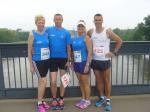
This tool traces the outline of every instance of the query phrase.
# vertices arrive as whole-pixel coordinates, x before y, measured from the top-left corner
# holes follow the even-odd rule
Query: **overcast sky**
[[[64,19],[63,26],[69,29],[72,29],[76,27],[77,20],[84,19],[87,25],[87,29],[93,27],[93,18],[94,14],[99,13],[103,14],[104,20],[104,25],[108,27],[114,28],[118,28],[117,27],[122,29],[133,28],[139,23],[143,21],[143,18],[150,14],[150,0],[0,0],[0,28],[4,28],[15,29],[20,28],[24,30],[30,30],[35,28],[34,19],[35,15],[39,14],[43,14],[45,16],[46,20],[46,24],[47,26],[52,25],[54,25],[53,21],[53,17],[55,13],[60,13],[63,15]]]

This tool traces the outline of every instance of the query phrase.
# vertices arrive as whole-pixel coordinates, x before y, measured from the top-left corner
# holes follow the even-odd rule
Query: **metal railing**
[[[111,75],[112,93],[113,95],[120,94],[131,94],[146,93],[150,93],[150,42],[123,42],[123,44],[119,52],[118,56],[112,58],[111,61]],[[27,57],[27,44],[0,44],[0,98],[32,98],[36,97],[37,93],[36,91],[37,85],[37,77],[31,74]],[[80,95],[80,92],[78,82],[74,72],[72,70],[71,76],[72,80],[70,85],[67,88],[66,92],[66,96],[70,96],[71,97]],[[95,77],[91,68],[90,82],[92,91],[92,95],[97,95],[97,90],[95,86],[96,85],[95,81]],[[49,88],[50,84],[49,75],[47,75],[48,82],[47,84],[46,97],[50,97],[50,90]],[[60,83],[60,79],[58,76],[58,80],[57,82],[59,88]],[[111,43],[111,48],[113,48],[114,44],[115,43]]]

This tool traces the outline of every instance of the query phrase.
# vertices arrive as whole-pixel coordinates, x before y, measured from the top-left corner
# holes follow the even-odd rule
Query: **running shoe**
[[[96,101],[95,105],[96,107],[100,107],[105,103],[105,99],[101,98],[97,101]]]

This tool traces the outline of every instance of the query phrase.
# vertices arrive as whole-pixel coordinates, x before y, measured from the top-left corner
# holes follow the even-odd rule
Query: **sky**
[[[21,28],[23,30],[28,30],[28,31],[36,28],[35,24],[34,23],[34,17],[39,14],[42,14],[46,19],[46,26],[49,26],[54,25],[53,21],[53,17],[55,13],[60,13],[62,14],[64,19],[63,23],[63,27],[67,28],[68,29],[76,29],[76,27],[78,20],[83,19],[86,23],[87,29],[94,27],[93,20],[93,16],[97,13],[99,13],[103,15],[104,21],[104,26],[112,28],[116,28],[125,29],[132,28],[136,27],[138,23],[143,22],[143,18],[150,14],[150,0],[0,0],[0,28],[4,28],[13,29]]]

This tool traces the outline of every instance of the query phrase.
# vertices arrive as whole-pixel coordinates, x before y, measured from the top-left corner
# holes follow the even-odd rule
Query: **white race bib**
[[[71,80],[70,79],[70,75],[67,73],[65,74],[62,76],[61,75],[61,80],[64,87],[64,88],[68,86],[70,84]]]
[[[95,51],[93,51],[96,56],[100,56],[104,55],[104,46],[95,46],[93,50]]]
[[[50,53],[50,52],[49,48],[41,48],[41,60],[44,60],[49,59]]]
[[[81,62],[82,61],[81,52],[82,51],[74,51],[74,62]]]

